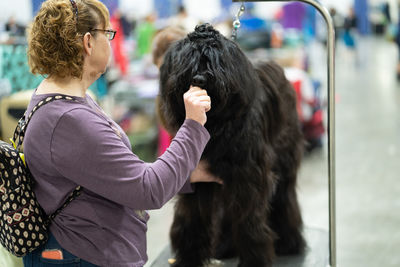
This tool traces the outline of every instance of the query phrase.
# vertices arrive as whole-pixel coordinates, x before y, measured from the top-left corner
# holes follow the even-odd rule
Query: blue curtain
[[[111,15],[112,15],[116,8],[117,9],[119,6],[119,0],[99,0],[102,2],[106,5],[109,10]]]
[[[317,12],[315,8],[314,7],[310,5],[306,5],[306,14],[304,18],[303,25],[303,32],[305,39],[306,42],[311,40],[315,37],[316,31],[316,16]]]
[[[110,14],[112,14],[114,10],[118,7],[119,3],[119,0],[99,0],[102,2],[107,6],[110,11]],[[32,13],[34,17],[40,8],[42,3],[42,2],[46,1],[44,0],[32,0]]]
[[[159,18],[167,18],[176,14],[178,10],[178,7],[183,5],[184,7],[184,1],[182,0],[153,0],[154,2],[154,8],[156,11]]]
[[[221,1],[221,5],[222,9],[229,10],[231,5],[232,5],[232,0],[219,0]]]
[[[32,0],[32,15],[35,16],[38,11],[39,10],[41,5],[44,0]]]

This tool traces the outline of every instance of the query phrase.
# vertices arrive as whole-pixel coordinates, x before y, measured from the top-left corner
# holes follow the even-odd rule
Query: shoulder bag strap
[[[25,133],[27,126],[31,119],[34,113],[41,107],[51,102],[56,100],[60,100],[77,101],[74,97],[63,95],[54,95],[56,96],[51,96],[44,99],[34,106],[32,110],[27,117],[25,113],[24,115],[18,122],[17,126],[14,132],[13,139],[14,144],[16,144],[16,150],[19,152],[24,139]],[[82,190],[82,186],[77,186],[70,194],[67,199],[61,207],[57,209],[54,213],[48,216],[46,224],[50,224],[51,220],[53,220],[61,211],[64,208],[78,196],[79,196]]]
[[[13,138],[13,142],[16,144],[16,148],[20,153],[20,146],[22,145],[25,133],[25,131],[30,120],[33,115],[40,107],[44,106],[44,105],[56,100],[62,100],[77,101],[76,99],[70,96],[62,95],[54,95],[56,96],[51,96],[44,99],[34,106],[32,110],[27,117],[25,112],[24,116],[18,121],[18,122],[17,126],[14,132]]]

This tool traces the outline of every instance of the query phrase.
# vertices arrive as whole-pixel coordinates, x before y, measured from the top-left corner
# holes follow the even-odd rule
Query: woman
[[[78,184],[83,187],[83,192],[59,213],[51,223],[49,242],[23,258],[25,266],[51,266],[63,263],[70,267],[80,261],[80,266],[143,266],[147,260],[146,249],[146,225],[148,216],[145,210],[159,208],[183,188],[190,188],[190,183],[204,179],[193,175],[188,178],[198,163],[209,136],[204,126],[211,103],[206,91],[192,86],[184,95],[186,119],[166,152],[153,163],[144,163],[133,153],[128,139],[119,126],[105,115],[101,109],[86,93],[87,88],[105,71],[110,57],[110,42],[116,33],[109,26],[109,11],[99,0],[46,0],[34,20],[28,36],[28,57],[31,71],[46,77],[35,91],[28,107],[28,114],[37,103],[48,97],[60,94],[73,96],[77,101],[58,100],[47,104],[34,114],[26,131],[24,147],[25,156],[31,172],[35,178],[35,191],[38,201],[48,215],[53,213],[65,200]]]

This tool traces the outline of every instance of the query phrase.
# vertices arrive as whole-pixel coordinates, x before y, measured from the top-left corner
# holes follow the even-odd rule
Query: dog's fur
[[[160,79],[161,108],[166,124],[166,128],[173,134],[179,129],[185,118],[183,95],[191,84],[196,84],[207,90],[212,102],[212,109],[208,113],[206,127],[212,136],[201,157],[209,163],[209,171],[223,180],[224,184],[208,183],[196,184],[195,193],[180,195],[176,203],[174,221],[170,233],[173,250],[176,254],[176,267],[199,267],[208,262],[210,258],[222,258],[239,257],[240,266],[252,267],[271,266],[276,254],[291,254],[303,252],[305,244],[302,234],[302,221],[296,194],[296,176],[303,151],[303,139],[296,111],[295,92],[285,77],[283,71],[277,64],[269,62],[253,65],[247,58],[236,43],[224,37],[207,24],[196,26],[196,30],[170,48],[165,56]]]

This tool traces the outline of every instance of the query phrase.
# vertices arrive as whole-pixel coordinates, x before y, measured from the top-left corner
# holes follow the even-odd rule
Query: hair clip
[[[70,0],[70,2],[74,10],[74,11],[76,18],[77,23],[78,21],[78,11],[77,2],[76,4],[75,0]]]

